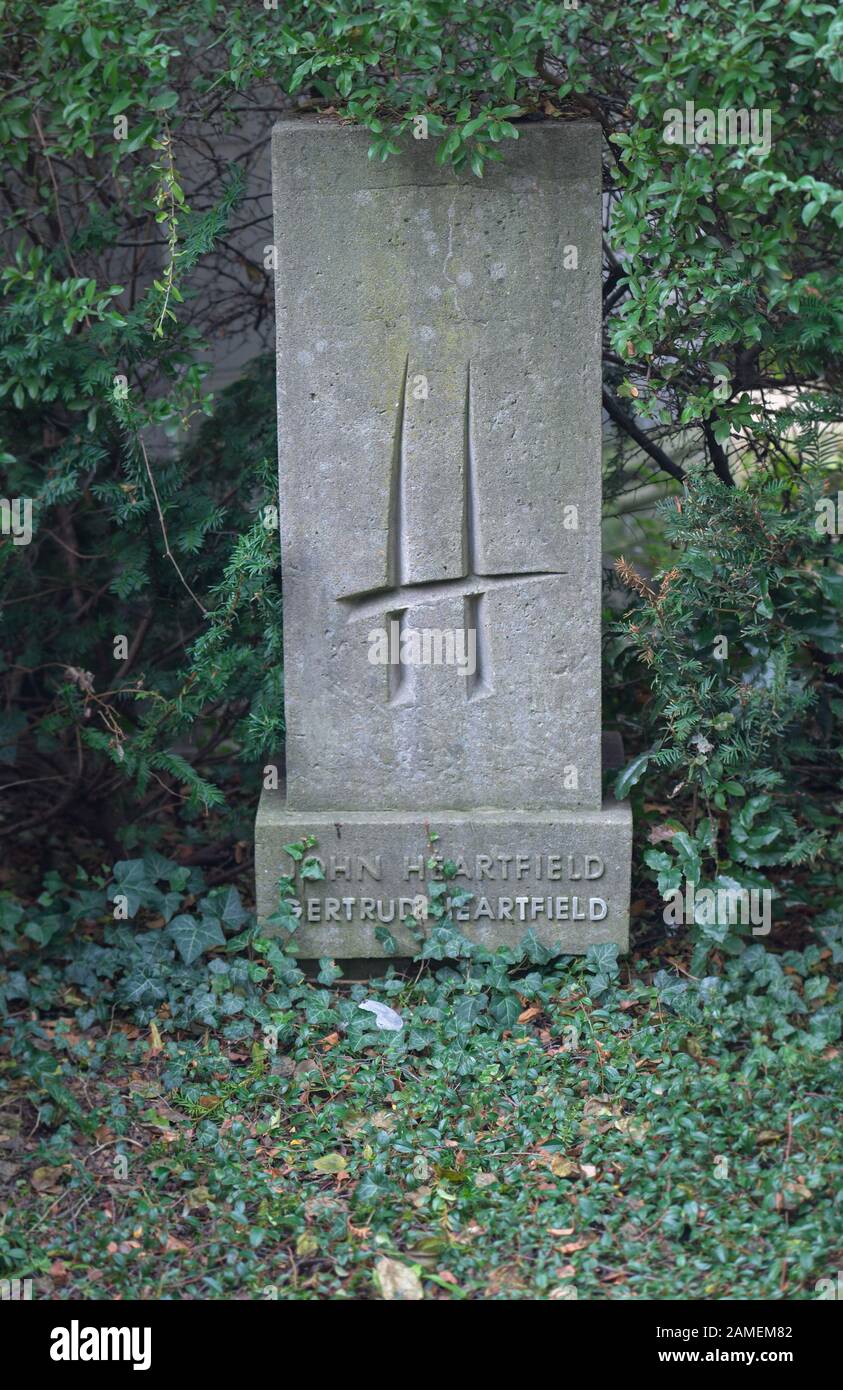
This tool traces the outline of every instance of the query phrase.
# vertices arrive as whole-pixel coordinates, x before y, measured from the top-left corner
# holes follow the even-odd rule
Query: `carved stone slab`
[[[437,164],[434,141],[413,141],[384,164],[368,160],[368,133],[327,119],[296,118],[276,126],[273,143],[277,293],[280,510],[285,639],[286,793],[265,791],[256,826],[257,909],[264,919],[277,907],[277,877],[292,867],[283,844],[313,834],[326,879],[307,885],[297,947],[304,956],[373,957],[383,953],[377,929],[389,929],[403,952],[414,948],[401,922],[425,886],[423,864],[434,831],[437,850],[460,865],[457,886],[474,894],[461,919],[467,933],[490,944],[517,942],[528,929],[560,951],[583,951],[593,941],[627,941],[631,823],[628,807],[601,802],[600,627],[601,414],[600,407],[601,156],[599,128],[588,123],[527,123],[482,180]]]
[[[600,130],[588,124],[528,124],[482,181],[436,165],[434,141],[411,142],[404,154],[382,164],[367,159],[367,132],[299,118],[277,126],[273,146],[276,223],[280,492],[284,583],[288,793],[291,805],[305,809],[600,806]],[[372,631],[394,623],[400,632],[475,633],[476,669],[465,675],[452,664],[374,664]]]

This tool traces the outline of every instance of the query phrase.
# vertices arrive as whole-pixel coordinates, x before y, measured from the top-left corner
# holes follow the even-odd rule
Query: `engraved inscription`
[[[457,853],[447,856],[455,866],[454,877],[474,881],[516,881],[528,878],[532,881],[591,881],[601,878],[605,871],[604,860],[597,854],[521,853],[514,851],[468,855]],[[381,880],[383,876],[382,856],[378,854],[368,855],[348,855],[334,854],[323,856],[311,856],[320,866],[327,881],[346,880],[360,881],[365,877]],[[404,881],[421,880],[429,875],[427,855],[421,853],[404,855],[400,874]]]
[[[471,887],[472,899],[453,913],[457,921],[469,923],[602,923],[610,911],[606,897],[589,895],[606,873],[604,859],[595,853],[525,852],[515,850],[484,853],[454,853],[446,856],[451,868],[448,880],[454,891]],[[368,923],[398,926],[415,913],[431,873],[428,851],[404,854],[398,863],[382,863],[382,855],[350,854],[312,855],[325,875],[321,890],[309,883],[303,911],[304,922],[313,925]],[[572,892],[558,893],[558,886],[564,881],[572,885]],[[399,882],[407,886],[407,896],[394,892]],[[490,886],[499,885],[497,894]]]
[[[608,914],[608,904],[605,898],[555,895],[521,895],[492,897],[481,895],[454,912],[456,920],[466,922],[499,921],[528,923],[542,921],[554,922],[603,921]],[[416,899],[412,897],[375,897],[351,895],[341,897],[308,897],[305,902],[305,921],[310,924],[322,924],[365,921],[398,925],[413,912]]]

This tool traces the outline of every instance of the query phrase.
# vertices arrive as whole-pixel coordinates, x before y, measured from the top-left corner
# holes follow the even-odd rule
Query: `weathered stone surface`
[[[409,141],[405,152],[383,164],[367,159],[367,132],[300,117],[276,126],[273,149],[277,256],[278,389],[289,803],[301,810],[502,806],[530,810],[600,806],[600,131],[588,123],[527,124],[481,181],[435,164],[435,141]],[[372,663],[370,633],[393,620],[419,631],[477,631],[477,669],[472,677],[447,664],[397,668]]]
[[[296,944],[302,956],[375,957],[384,953],[375,930],[388,926],[402,954],[415,948],[401,921],[425,886],[429,826],[440,854],[461,864],[456,885],[475,894],[462,919],[467,934],[490,945],[518,942],[529,929],[560,953],[582,951],[595,941],[627,942],[631,822],[628,806],[601,805],[600,630],[600,131],[588,123],[527,123],[482,181],[435,163],[436,142],[413,142],[384,165],[367,160],[368,133],[317,118],[281,122],[273,141],[277,271],[279,453],[285,637],[286,793],[264,792],[256,826],[257,911],[264,920],[277,909],[277,878],[292,867],[282,845],[312,834],[328,880],[308,883]],[[429,642],[427,664],[376,664],[379,633],[394,653],[415,635]],[[467,673],[453,662],[468,654]]]
[[[303,894],[303,920],[293,939],[303,957],[370,958],[385,954],[375,929],[386,926],[395,938],[399,954],[412,955],[417,949],[403,922],[430,876],[424,866],[431,852],[429,832],[436,833],[435,852],[460,865],[454,887],[471,891],[473,899],[457,916],[464,934],[491,947],[520,942],[528,931],[558,953],[582,953],[593,943],[614,941],[627,950],[631,821],[628,806],[611,803],[600,809],[542,813],[490,811],[438,811],[427,816],[397,812],[303,813],[289,809],[281,792],[263,792],[256,837],[256,872],[259,916],[264,920],[278,909],[278,874],[292,872],[294,862],[280,848],[308,833],[319,842],[313,852],[323,866],[327,880],[306,882]]]

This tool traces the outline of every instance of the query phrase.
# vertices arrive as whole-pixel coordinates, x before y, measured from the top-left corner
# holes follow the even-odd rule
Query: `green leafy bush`
[[[414,0],[373,6],[354,0],[270,8],[205,0],[151,0],[128,6],[105,0],[65,0],[45,8],[10,0],[0,18],[11,79],[0,101],[0,145],[9,171],[2,222],[13,254],[0,282],[0,354],[6,497],[33,499],[35,533],[30,546],[2,545],[3,695],[2,753],[23,808],[3,832],[55,824],[72,803],[116,854],[115,825],[150,842],[160,827],[159,810],[186,800],[188,816],[216,807],[245,779],[254,796],[257,764],[277,750],[282,732],[276,537],[259,527],[259,507],[272,502],[272,410],[268,370],[261,366],[221,402],[215,424],[187,448],[161,449],[158,430],[181,431],[211,405],[204,392],[208,338],[269,316],[272,284],[265,262],[229,241],[229,228],[255,222],[243,201],[252,152],[230,160],[216,151],[249,117],[264,148],[272,115],[295,104],[361,123],[371,131],[373,158],[388,157],[425,122],[441,159],[481,174],[528,119],[595,119],[606,135],[605,404],[624,441],[608,490],[637,485],[649,468],[680,480],[694,451],[725,481],[733,479],[733,430],[743,430],[745,469],[764,468],[786,448],[785,427],[766,392],[812,390],[812,419],[837,418],[843,324],[840,314],[840,16],[832,5],[803,0],[639,4]],[[766,152],[743,143],[673,144],[664,141],[666,112],[690,100],[699,108],[769,112],[772,144]]]
[[[837,561],[837,541],[820,528],[815,481],[810,473],[733,488],[701,473],[678,500],[663,504],[660,510],[670,550],[670,566],[649,583],[622,560],[616,568],[635,598],[620,624],[623,641],[620,666],[633,654],[643,668],[651,694],[644,708],[644,734],[654,740],[616,779],[621,796],[634,787],[651,845],[643,854],[663,897],[692,883],[699,889],[768,892],[780,921],[794,915],[803,926],[824,913],[843,911],[843,836],[840,831],[843,694],[843,579]],[[712,944],[740,950],[740,936],[726,915],[702,911],[695,917],[703,939],[699,967]],[[651,803],[649,814],[640,802],[642,787]]]
[[[57,503],[56,531],[46,519],[27,548],[4,546],[6,679],[17,705],[3,717],[7,767],[37,798],[25,822],[39,829],[72,806],[87,819],[88,831],[119,851],[115,830],[171,802],[174,789],[190,817],[222,803],[221,784],[246,776],[253,796],[261,766],[283,742],[282,636],[277,527],[266,526],[263,508],[275,503],[274,376],[272,359],[261,358],[222,395],[215,414],[180,453],[156,462],[154,491],[143,458],[126,449],[114,429],[99,446],[72,440],[46,474],[39,454],[17,478],[17,486],[34,494],[38,516],[42,497],[74,499]],[[162,546],[159,508],[170,549],[181,557],[193,593],[202,593],[202,611]],[[43,779],[50,778],[50,802],[39,805]],[[77,442],[91,465],[82,476]],[[43,588],[62,599],[41,603]],[[82,574],[76,552],[87,557]],[[20,816],[9,829],[23,829]]]

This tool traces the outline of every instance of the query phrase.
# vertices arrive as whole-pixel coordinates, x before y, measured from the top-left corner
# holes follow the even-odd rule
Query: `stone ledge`
[[[614,942],[627,951],[632,822],[629,804],[610,801],[597,810],[513,811],[490,808],[425,813],[340,811],[324,813],[289,809],[283,791],[263,791],[256,822],[257,917],[263,922],[277,910],[277,878],[292,866],[281,846],[309,834],[318,841],[314,852],[325,866],[326,880],[306,884],[304,918],[295,938],[300,957],[369,958],[383,953],[374,930],[386,925],[398,943],[398,954],[413,955],[416,946],[401,922],[429,877],[423,865],[430,852],[428,832],[437,833],[436,851],[462,865],[454,884],[475,894],[459,921],[465,935],[492,948],[517,944],[531,928],[538,940],[562,954],[581,954],[595,943]]]

